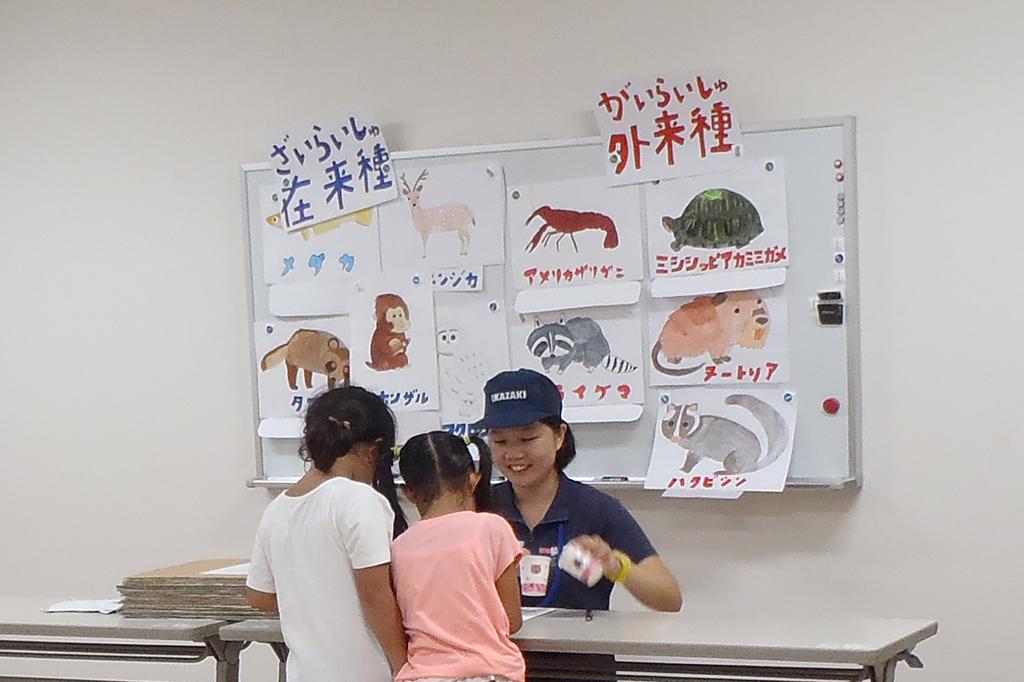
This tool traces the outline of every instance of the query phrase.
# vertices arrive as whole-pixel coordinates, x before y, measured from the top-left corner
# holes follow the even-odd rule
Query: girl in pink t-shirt
[[[436,431],[412,437],[400,450],[399,465],[407,497],[416,505],[422,519],[397,539],[392,547],[392,566],[396,594],[405,630],[409,638],[408,659],[396,678],[400,682],[416,680],[462,680],[478,678],[522,682],[525,678],[524,658],[509,636],[522,626],[518,574],[521,546],[506,520],[490,512],[491,453],[484,440],[474,437],[470,440],[480,455],[476,466],[465,441],[446,432]]]

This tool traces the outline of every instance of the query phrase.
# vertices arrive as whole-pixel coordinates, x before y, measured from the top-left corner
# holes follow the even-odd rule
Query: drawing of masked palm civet
[[[617,248],[620,242],[614,221],[604,214],[593,212],[582,212],[566,209],[556,209],[549,206],[541,206],[525,222],[528,226],[531,220],[539,216],[544,222],[524,249],[528,252],[534,251],[539,244],[546,247],[551,237],[558,234],[555,244],[558,252],[562,238],[568,235],[577,253],[580,251],[573,233],[593,229],[604,233],[603,248],[609,250]]]
[[[423,207],[420,200],[424,182],[429,170],[425,169],[419,174],[411,189],[403,172],[400,177],[402,185],[402,193],[409,202],[412,220],[416,230],[420,233],[423,243],[423,255],[425,259],[428,239],[432,233],[453,231],[457,232],[460,242],[460,255],[466,255],[468,251],[472,228],[475,224],[475,218],[470,208],[460,203],[450,203],[428,208]]]
[[[654,368],[667,376],[684,376],[700,370],[706,363],[701,363],[688,367],[670,366],[679,364],[683,358],[695,358],[708,353],[715,365],[731,361],[730,351],[735,344],[745,348],[755,349],[764,347],[770,328],[769,312],[762,299],[755,291],[738,291],[697,297],[682,306],[668,317],[652,349],[651,357]],[[663,363],[662,356],[671,364]]]
[[[611,373],[622,374],[635,372],[638,367],[625,360],[612,354],[609,343],[598,323],[588,317],[575,317],[563,322],[541,324],[538,319],[536,327],[527,338],[527,347],[533,355],[541,360],[541,364],[546,373],[556,366],[559,373],[563,373],[573,362],[581,363],[588,372],[593,372],[599,365]]]
[[[459,327],[447,326],[437,331],[437,349],[439,356],[440,383],[446,397],[451,399],[460,418],[468,421],[481,418],[483,409],[481,387],[493,373],[486,358],[474,350],[466,346],[463,332]]]
[[[780,413],[768,403],[748,394],[732,394],[725,399],[725,404],[739,406],[751,412],[763,428],[766,436],[766,445],[763,449],[756,435],[744,426],[730,419],[713,415],[701,414],[697,403],[682,405],[668,404],[666,413],[661,422],[661,431],[665,438],[688,452],[681,470],[689,474],[704,458],[722,462],[722,469],[714,473],[718,475],[748,473],[763,469],[777,460],[789,444],[789,427]]]

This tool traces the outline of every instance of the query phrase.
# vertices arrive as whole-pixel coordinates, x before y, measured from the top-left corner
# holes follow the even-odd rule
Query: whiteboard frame
[[[844,322],[847,350],[847,421],[849,444],[848,477],[840,479],[787,478],[786,487],[813,488],[839,490],[852,484],[859,488],[863,485],[861,350],[860,327],[859,234],[856,144],[856,122],[853,116],[840,116],[742,126],[745,133],[761,133],[795,131],[829,127],[841,127],[843,132],[844,192],[847,199],[844,229],[845,251],[845,281],[841,287],[844,293]],[[427,157],[464,156],[545,149],[564,149],[601,144],[603,137],[589,137],[399,151],[392,152],[392,157],[397,160],[408,160]],[[256,321],[252,244],[250,235],[251,223],[248,201],[248,174],[270,170],[271,163],[241,164],[241,195],[246,276],[251,285],[246,288],[250,367],[256,367],[254,326]],[[257,434],[260,421],[257,389],[254,377],[251,393],[255,463],[256,476],[245,483],[252,488],[282,489],[295,482],[296,477],[266,477],[262,441]],[[644,477],[625,477],[617,476],[587,477],[573,476],[577,480],[607,489],[635,489],[644,487]]]

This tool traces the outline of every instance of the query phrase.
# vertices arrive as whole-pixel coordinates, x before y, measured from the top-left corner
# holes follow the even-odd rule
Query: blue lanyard
[[[559,559],[565,543],[565,522],[563,521],[558,524],[557,535],[558,539],[557,554],[552,558],[554,577],[551,588],[545,597],[539,605],[539,607],[550,607],[553,603],[557,595],[560,583],[561,570],[558,565]]]

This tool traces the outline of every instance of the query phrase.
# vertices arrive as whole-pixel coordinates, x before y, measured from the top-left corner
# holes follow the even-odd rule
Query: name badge
[[[527,555],[522,558],[519,567],[521,590],[523,596],[534,597],[542,597],[546,596],[549,576],[552,562],[551,557],[538,555]]]

